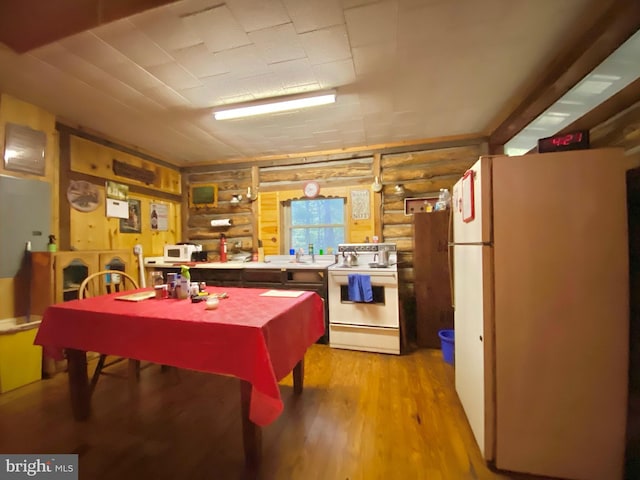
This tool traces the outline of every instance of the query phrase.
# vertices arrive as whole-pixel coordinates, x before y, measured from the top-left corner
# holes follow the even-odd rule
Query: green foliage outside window
[[[291,248],[297,249],[302,248],[308,254],[308,245],[313,243],[315,253],[322,249],[325,253],[330,246],[335,252],[339,243],[345,243],[345,216],[344,199],[340,198],[330,199],[296,200],[291,201],[291,223],[290,227],[291,237]]]

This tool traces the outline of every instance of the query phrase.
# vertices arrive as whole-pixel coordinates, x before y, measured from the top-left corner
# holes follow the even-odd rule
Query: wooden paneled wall
[[[5,128],[7,123],[12,123],[27,126],[33,129],[45,132],[46,136],[45,163],[45,176],[40,176],[4,169],[4,162],[0,162],[0,174],[20,178],[26,178],[51,183],[53,196],[51,204],[52,205],[51,218],[52,232],[46,232],[58,236],[58,221],[57,210],[59,199],[57,184],[58,178],[57,164],[58,160],[58,137],[55,127],[55,116],[42,109],[3,93],[0,96],[0,137],[2,148],[4,148]],[[23,293],[28,290],[28,277],[20,273],[14,278],[0,278],[0,319],[11,318],[23,316],[27,313],[28,296]],[[0,228],[0,235],[2,234],[1,229],[8,227],[3,224]]]
[[[130,151],[118,149],[100,142],[73,135],[65,128],[60,135],[68,137],[68,171],[62,166],[65,181],[61,181],[61,190],[65,192],[69,181],[81,179],[97,185],[100,192],[100,204],[97,209],[90,212],[79,211],[72,208],[65,198],[63,204],[62,227],[68,231],[69,248],[80,250],[132,249],[135,244],[142,244],[144,256],[162,256],[164,244],[173,244],[180,240],[182,198],[180,173],[177,168],[171,168]],[[105,183],[108,180],[127,185],[129,189],[129,197],[133,200],[140,200],[140,233],[125,233],[120,230],[120,219],[106,217]],[[154,173],[156,179],[148,184],[143,181],[118,175],[113,170],[113,160]],[[151,229],[151,203],[160,203],[168,206],[168,230],[163,231]]]

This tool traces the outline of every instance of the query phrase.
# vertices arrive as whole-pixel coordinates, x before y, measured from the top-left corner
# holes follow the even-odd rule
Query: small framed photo
[[[128,218],[120,218],[120,233],[141,233],[141,201],[137,199],[131,199],[131,197],[128,201],[128,208],[129,214]]]

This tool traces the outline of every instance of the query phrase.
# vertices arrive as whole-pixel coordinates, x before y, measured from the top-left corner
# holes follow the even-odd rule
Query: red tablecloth
[[[217,310],[205,310],[205,302],[193,303],[189,300],[170,299],[129,302],[115,299],[120,293],[56,304],[47,308],[34,342],[60,358],[62,348],[92,351],[206,372],[232,375],[250,382],[253,387],[249,419],[258,425],[264,426],[276,419],[283,409],[278,383],[303,358],[306,351],[324,332],[324,312],[322,300],[315,292],[305,292],[297,298],[260,296],[264,289],[208,287],[210,293],[228,292],[229,298],[221,300]]]

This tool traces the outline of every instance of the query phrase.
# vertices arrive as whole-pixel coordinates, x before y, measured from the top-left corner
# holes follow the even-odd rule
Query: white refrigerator
[[[620,149],[603,149],[527,155],[519,157],[495,156],[481,157],[452,190],[453,301],[455,309],[455,384],[458,395],[483,457],[497,469],[563,478],[615,480],[623,478],[627,401],[629,302],[625,159]]]

